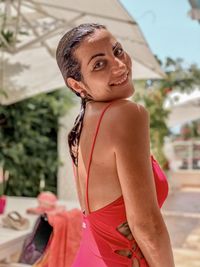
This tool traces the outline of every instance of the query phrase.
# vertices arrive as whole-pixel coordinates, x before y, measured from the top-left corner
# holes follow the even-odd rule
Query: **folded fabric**
[[[42,256],[37,263],[32,266],[35,267],[71,267],[77,252],[80,245],[81,236],[82,232],[82,212],[78,209],[73,209],[69,211],[64,211],[55,213],[49,212],[47,215],[49,224],[53,227],[53,234],[49,245]]]
[[[71,267],[79,247],[82,233],[82,214],[81,210],[77,209],[71,209],[73,210],[58,212],[60,213],[47,213],[49,223],[53,226],[53,234],[50,245],[44,256],[45,260],[39,263],[41,264],[36,265],[37,267],[41,266],[42,267]]]
[[[45,207],[41,206],[29,208],[25,211],[30,214],[35,214],[39,215],[45,213],[51,212],[55,213],[60,212],[65,210],[67,208],[63,205],[57,205],[54,207]]]
[[[57,202],[57,198],[55,194],[49,191],[42,191],[37,197],[38,206],[29,208],[25,211],[27,211],[27,213],[36,214],[40,215],[41,214],[49,212],[58,212],[63,211],[66,209],[65,205],[59,205]]]

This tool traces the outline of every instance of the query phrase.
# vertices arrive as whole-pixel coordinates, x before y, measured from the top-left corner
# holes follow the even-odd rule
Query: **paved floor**
[[[170,193],[162,209],[166,224],[168,228],[173,248],[175,260],[176,267],[200,267],[200,188],[191,188],[187,187],[174,191]]]

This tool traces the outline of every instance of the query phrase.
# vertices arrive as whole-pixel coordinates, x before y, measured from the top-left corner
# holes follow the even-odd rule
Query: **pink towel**
[[[78,209],[71,209],[73,210],[58,212],[60,213],[47,213],[49,222],[53,227],[53,235],[50,241],[50,243],[42,259],[34,266],[41,267],[71,267],[75,257],[80,245],[81,236],[82,232],[82,212]]]
[[[72,264],[77,252],[80,245],[81,236],[82,230],[82,212],[78,209],[72,209],[72,210],[60,212],[61,213],[54,214],[48,213],[48,219],[49,223],[53,226],[53,235],[50,247],[48,263],[48,267],[71,267]]]

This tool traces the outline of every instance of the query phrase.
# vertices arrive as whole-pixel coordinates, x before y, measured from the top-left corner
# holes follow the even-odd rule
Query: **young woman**
[[[66,33],[59,42],[56,55],[57,62],[66,84],[75,94],[81,98],[82,104],[80,112],[68,137],[69,146],[74,168],[78,195],[83,214],[83,233],[80,248],[73,263],[73,267],[163,267],[173,267],[174,265],[169,236],[160,211],[161,206],[167,196],[168,190],[167,182],[157,163],[150,154],[149,125],[148,113],[145,108],[127,99],[135,92],[132,81],[132,65],[130,57],[123,49],[121,45],[105,26],[97,24],[82,24]]]

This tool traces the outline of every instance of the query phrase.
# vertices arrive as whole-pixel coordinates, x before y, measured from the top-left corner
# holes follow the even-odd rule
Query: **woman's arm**
[[[149,123],[149,117],[147,111],[141,106],[129,101],[125,101],[113,109],[112,116],[112,124],[113,147],[116,158],[117,169],[125,204],[126,212],[128,223],[132,233],[144,255],[150,267],[174,267],[173,256],[169,236],[158,205],[154,181],[150,156]]]

